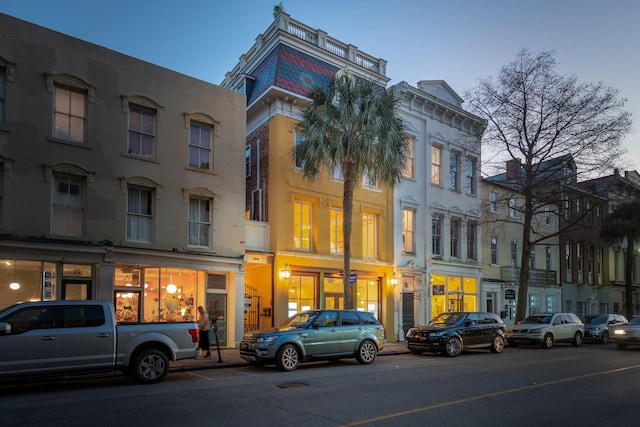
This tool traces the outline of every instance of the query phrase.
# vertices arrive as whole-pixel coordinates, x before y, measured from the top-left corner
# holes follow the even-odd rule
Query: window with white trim
[[[408,150],[406,161],[403,168],[402,173],[403,177],[408,178],[414,178],[414,161],[415,139],[409,139],[406,141]]]
[[[129,104],[129,120],[128,143],[128,153],[133,155],[151,158],[155,158],[156,142],[156,110],[133,104]]]
[[[460,241],[461,223],[459,219],[451,219],[450,228],[450,256],[454,258],[460,258]]]
[[[512,238],[510,242],[511,260],[511,266],[514,267],[518,267],[518,240],[514,238]]]
[[[552,252],[552,248],[548,246],[546,247],[545,248],[545,258],[546,270],[548,271],[552,271],[553,269],[553,264],[552,260],[553,260]]]
[[[363,255],[364,258],[377,258],[377,216],[372,214],[363,214],[362,227]]]
[[[126,237],[127,241],[148,243],[152,243],[154,239],[153,231],[154,229],[154,195],[155,191],[153,188],[149,188],[130,185],[127,189],[127,216]]]
[[[467,223],[467,259],[472,260],[477,260],[477,245],[476,241],[477,231],[477,223],[471,221]]]
[[[476,163],[476,159],[465,159],[465,190],[466,194],[473,195],[477,193]]]
[[[88,103],[94,103],[94,98],[95,88],[80,78],[67,74],[46,74],[46,79],[47,91],[52,94],[52,121],[51,138],[55,140],[81,144],[86,144],[87,140],[87,109]]]
[[[200,169],[207,170],[213,170],[213,126],[208,124],[191,121],[190,125],[189,148],[189,166]]]
[[[495,214],[499,213],[498,194],[499,193],[495,190],[490,190],[489,195],[489,208],[491,213],[495,213]]]
[[[189,228],[188,242],[189,246],[194,246],[206,248],[209,248],[211,244],[211,224],[212,220],[211,215],[211,208],[213,200],[207,198],[191,197],[189,199],[189,211],[188,230]]]
[[[412,209],[402,208],[402,236],[403,252],[413,254],[415,253],[415,211]]]
[[[442,250],[443,252],[442,243],[442,217],[435,214],[432,218],[432,255],[439,256],[443,255]]]
[[[535,269],[536,267],[536,250],[535,246],[532,246],[530,250],[530,259],[529,263],[530,265],[530,269]]]
[[[293,223],[294,227],[294,246],[296,249],[311,250],[311,245],[312,218],[311,216],[311,204],[303,201],[294,201],[294,219]]]
[[[494,265],[499,265],[498,250],[499,246],[498,245],[498,241],[499,237],[495,234],[491,234],[490,239],[490,246],[491,264]]]
[[[514,219],[518,219],[520,216],[520,214],[518,206],[518,199],[515,197],[511,197],[509,200],[509,217]]]
[[[459,181],[460,155],[455,152],[450,152],[449,173],[449,190],[459,191]]]
[[[344,253],[343,221],[343,213],[342,209],[338,208],[330,208],[330,252],[333,254],[340,254]]]
[[[85,143],[86,107],[86,91],[79,90],[75,88],[67,87],[60,85],[56,85],[54,92],[54,122],[53,137],[62,140],[80,143]]]
[[[441,163],[442,149],[436,146],[432,146],[431,151],[431,183],[435,185],[441,185]]]
[[[52,214],[51,225],[51,232],[55,235],[80,237],[84,235],[85,212],[85,206],[86,202],[85,193],[85,188],[86,178],[78,176],[62,174],[55,174],[53,181]]]
[[[363,172],[362,177],[362,182],[363,188],[368,189],[377,189],[379,188],[376,181],[375,180],[369,173],[367,169],[366,168]]]

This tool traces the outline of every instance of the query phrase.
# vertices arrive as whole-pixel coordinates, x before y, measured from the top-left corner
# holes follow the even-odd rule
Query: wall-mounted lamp
[[[395,287],[398,283],[399,281],[396,275],[394,273],[394,275],[389,277],[388,280],[389,284],[390,284]]]
[[[291,276],[291,270],[288,264],[284,264],[286,265],[280,270],[280,278],[285,280],[290,278]]]

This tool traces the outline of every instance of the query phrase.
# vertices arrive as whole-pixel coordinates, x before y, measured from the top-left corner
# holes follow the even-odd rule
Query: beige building
[[[241,339],[244,310],[245,221],[244,216],[245,182],[244,177],[245,95],[4,15],[0,14],[0,164],[0,307],[22,300],[95,298],[114,302],[119,321],[177,321],[194,319],[199,304],[219,316],[221,342],[230,347]]]
[[[507,325],[514,325],[517,303],[522,250],[523,216],[522,205],[524,198],[515,185],[506,178],[506,174],[501,174],[482,180],[482,229],[484,246],[482,252],[482,293],[480,309],[500,314]],[[532,247],[527,300],[527,315],[539,312],[553,312],[562,310],[562,290],[559,279],[559,247],[557,205],[544,205],[540,204],[532,223],[531,240],[537,243]]]

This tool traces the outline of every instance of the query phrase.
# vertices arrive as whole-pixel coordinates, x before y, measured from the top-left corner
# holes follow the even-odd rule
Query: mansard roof
[[[325,86],[329,84],[339,68],[321,60],[284,44],[278,44],[272,51],[256,68],[251,74],[256,79],[247,95],[247,101],[249,106],[270,88],[274,86],[297,95],[306,96],[309,90],[314,86]]]

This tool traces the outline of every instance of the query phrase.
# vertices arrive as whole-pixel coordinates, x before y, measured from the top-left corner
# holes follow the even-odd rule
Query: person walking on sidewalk
[[[210,348],[209,331],[211,327],[209,316],[202,306],[198,306],[199,317],[198,320],[198,328],[200,332],[199,347],[201,349],[201,353],[206,350],[205,358],[210,356]]]

